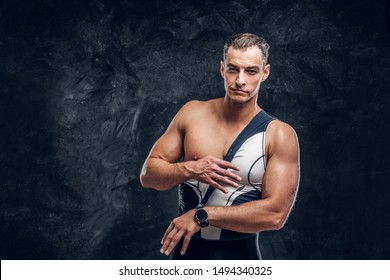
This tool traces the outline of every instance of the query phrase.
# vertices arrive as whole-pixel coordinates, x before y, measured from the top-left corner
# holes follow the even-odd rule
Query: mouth
[[[248,92],[244,90],[235,88],[232,89],[235,93],[240,94],[247,94]]]

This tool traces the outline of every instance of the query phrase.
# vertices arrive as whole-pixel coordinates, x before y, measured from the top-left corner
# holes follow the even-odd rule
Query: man
[[[223,60],[220,64],[220,71],[224,81],[225,97],[202,102],[198,101],[190,101],[179,110],[166,131],[154,145],[142,168],[140,179],[143,186],[165,191],[179,184],[180,207],[179,214],[168,227],[161,241],[162,245],[160,252],[166,255],[172,254],[172,259],[260,259],[257,236],[259,231],[278,230],[284,225],[295,199],[299,181],[299,150],[297,137],[293,129],[287,124],[266,113],[258,106],[257,101],[260,84],[270,75],[270,66],[267,62],[269,46],[264,39],[253,34],[244,33],[233,36],[225,43]]]

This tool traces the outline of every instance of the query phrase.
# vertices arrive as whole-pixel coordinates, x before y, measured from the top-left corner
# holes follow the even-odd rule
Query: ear
[[[268,77],[270,73],[270,64],[268,64],[264,67],[263,74],[264,72],[262,79],[262,81],[265,81]]]
[[[225,67],[224,62],[222,59],[220,62],[220,73],[222,77],[223,79],[224,77],[224,73]]]

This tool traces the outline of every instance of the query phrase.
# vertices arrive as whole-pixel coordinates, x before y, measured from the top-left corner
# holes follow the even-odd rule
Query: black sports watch
[[[203,227],[207,227],[209,224],[207,220],[208,218],[208,214],[206,210],[204,208],[205,205],[203,204],[198,204],[195,209],[195,220],[203,229]]]

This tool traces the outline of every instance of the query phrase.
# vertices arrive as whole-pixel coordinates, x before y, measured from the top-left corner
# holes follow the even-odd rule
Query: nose
[[[245,85],[246,84],[244,76],[244,72],[242,71],[240,71],[237,76],[236,81],[236,85],[239,87],[241,87]]]

